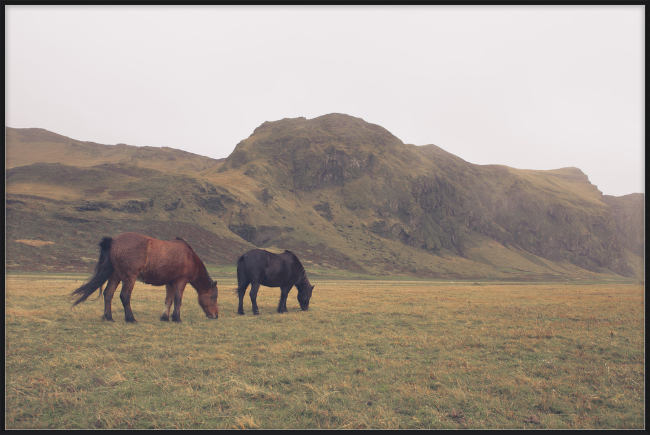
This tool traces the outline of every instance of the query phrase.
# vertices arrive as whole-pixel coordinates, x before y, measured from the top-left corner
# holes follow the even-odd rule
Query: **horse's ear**
[[[213,280],[211,286],[213,288],[215,288],[217,285],[217,281],[215,280]]]

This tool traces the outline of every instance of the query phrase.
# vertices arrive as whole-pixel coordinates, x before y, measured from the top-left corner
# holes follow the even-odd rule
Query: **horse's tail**
[[[78,300],[74,302],[73,307],[84,301],[99,288],[104,285],[114,271],[114,268],[110,260],[110,250],[112,242],[112,238],[108,237],[104,237],[99,244],[100,248],[100,255],[93,276],[86,281],[81,287],[72,292],[72,295],[82,295]]]
[[[245,292],[248,285],[248,279],[246,274],[243,255],[238,258],[237,264],[237,276],[238,286],[235,291],[238,295],[241,293],[242,297]]]

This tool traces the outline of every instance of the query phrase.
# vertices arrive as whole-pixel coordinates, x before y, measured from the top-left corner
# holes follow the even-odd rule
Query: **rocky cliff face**
[[[638,193],[634,193],[620,197],[605,195],[600,200],[611,208],[615,223],[618,240],[622,246],[640,257],[644,257],[645,224],[644,215],[644,194]]]
[[[310,120],[300,118],[264,123],[246,140],[240,143],[221,170],[243,169],[248,176],[274,184],[305,192],[331,191],[336,193],[336,198],[350,210],[363,210],[364,222],[373,233],[413,247],[435,252],[445,249],[465,257],[477,234],[488,237],[507,247],[512,247],[551,260],[566,260],[582,268],[593,271],[610,270],[623,275],[630,273],[624,259],[623,246],[639,251],[638,210],[633,216],[614,200],[601,201],[602,195],[578,168],[569,168],[553,171],[525,171],[496,165],[484,166],[470,164],[433,145],[421,146],[406,145],[383,128],[346,115],[332,114]],[[314,208],[329,220],[328,205],[315,203]]]

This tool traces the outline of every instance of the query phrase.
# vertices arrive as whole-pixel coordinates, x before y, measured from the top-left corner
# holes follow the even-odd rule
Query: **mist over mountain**
[[[546,171],[522,170],[499,165],[473,165],[433,144],[420,146],[406,144],[380,126],[347,115],[331,114],[312,119],[298,118],[263,123],[222,161],[168,148],[104,145],[82,142],[40,129],[6,129],[7,269],[68,270],[74,268],[90,271],[96,260],[98,239],[124,231],[138,231],[160,238],[184,237],[207,264],[231,264],[246,250],[256,247],[293,250],[314,271],[338,270],[358,274],[467,279],[554,280],[609,276],[642,277],[644,246],[644,195],[604,196],[579,168],[564,168]],[[52,241],[39,247],[26,244],[24,240]]]

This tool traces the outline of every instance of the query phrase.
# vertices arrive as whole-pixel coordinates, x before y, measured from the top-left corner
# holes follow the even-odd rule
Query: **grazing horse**
[[[259,314],[256,298],[260,285],[281,288],[281,295],[277,311],[280,313],[287,312],[286,301],[289,292],[294,285],[298,290],[297,298],[301,308],[304,311],[308,310],[313,288],[306,275],[304,268],[296,256],[291,252],[286,250],[281,254],[276,254],[260,249],[255,249],[242,254],[237,263],[237,272],[238,286],[237,290],[239,301],[238,314],[244,315],[243,300],[247,287],[251,284],[250,296],[254,315]]]
[[[123,282],[120,296],[125,312],[126,322],[136,322],[130,304],[131,295],[136,279],[155,286],[166,286],[165,310],[159,320],[168,321],[170,309],[173,301],[174,305],[172,321],[181,322],[180,311],[184,289],[188,282],[197,290],[199,304],[208,318],[218,318],[217,298],[218,294],[217,282],[211,279],[203,263],[194,251],[183,239],[177,238],[172,241],[163,241],[137,233],[127,232],[113,238],[105,237],[100,241],[100,255],[92,277],[71,295],[82,295],[72,306],[77,305],[106,283],[104,291],[104,320],[113,321],[111,309],[112,298],[119,283]]]

